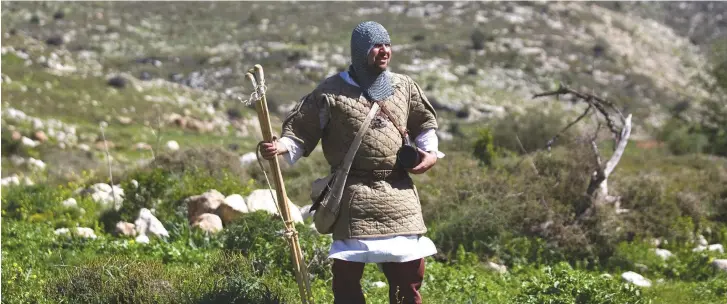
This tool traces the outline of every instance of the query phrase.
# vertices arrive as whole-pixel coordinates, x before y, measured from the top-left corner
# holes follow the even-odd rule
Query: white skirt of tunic
[[[369,263],[406,262],[422,258],[436,254],[437,250],[433,242],[428,237],[413,235],[408,236],[399,236],[364,239],[352,239],[338,240],[334,241],[330,249],[329,254],[329,259],[337,259],[354,262]]]

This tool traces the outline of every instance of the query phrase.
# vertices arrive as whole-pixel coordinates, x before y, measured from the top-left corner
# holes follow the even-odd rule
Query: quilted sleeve
[[[286,137],[294,141],[298,146],[303,147],[302,156],[307,157],[314,149],[320,140],[323,131],[320,125],[320,110],[326,108],[327,98],[323,95],[315,91],[303,97],[293,109],[288,114],[283,122],[282,131],[281,136]]]
[[[409,114],[407,124],[407,128],[411,136],[415,138],[425,130],[430,129],[436,130],[438,128],[436,111],[423,93],[419,85],[411,78],[409,79],[410,87]]]

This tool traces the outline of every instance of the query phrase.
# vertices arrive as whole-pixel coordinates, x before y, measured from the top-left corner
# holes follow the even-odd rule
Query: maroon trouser
[[[407,304],[411,303],[418,304],[422,304],[422,298],[419,292],[423,281],[425,266],[425,261],[423,258],[407,262],[399,263],[382,263],[384,273],[389,284],[389,300],[392,304],[396,303]],[[332,287],[334,295],[334,304],[366,304],[360,282],[364,271],[365,263],[352,262],[336,259],[334,259],[332,268],[333,272],[333,280]]]

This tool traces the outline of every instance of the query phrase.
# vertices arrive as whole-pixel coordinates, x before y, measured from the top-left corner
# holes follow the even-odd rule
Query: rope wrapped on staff
[[[295,276],[298,284],[301,300],[303,304],[314,304],[310,288],[309,276],[307,266],[299,243],[298,234],[295,228],[295,224],[291,217],[288,200],[278,160],[278,158],[273,158],[269,160],[270,168],[274,176],[276,195],[273,194],[271,185],[260,159],[259,150],[259,146],[264,142],[271,142],[277,139],[273,134],[271,126],[270,117],[266,97],[266,88],[263,70],[261,65],[256,64],[253,69],[249,70],[246,76],[251,82],[254,89],[248,102],[255,102],[255,106],[258,116],[263,137],[263,141],[258,144],[258,162],[262,170],[269,188],[274,199],[277,197],[277,209],[283,220],[285,227],[284,235],[290,247]]]

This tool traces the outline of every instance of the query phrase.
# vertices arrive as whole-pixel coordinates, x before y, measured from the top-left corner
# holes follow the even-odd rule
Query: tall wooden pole
[[[274,180],[276,187],[277,201],[281,215],[284,221],[286,232],[286,238],[289,244],[295,274],[298,285],[302,303],[305,304],[314,304],[310,288],[307,265],[303,256],[294,222],[291,217],[290,213],[288,200],[278,158],[275,157],[269,160],[269,164],[274,176]],[[264,142],[271,142],[276,139],[273,135],[265,91],[266,90],[263,69],[261,65],[257,64],[246,75],[255,88],[257,97],[255,101],[255,105],[259,120]]]

